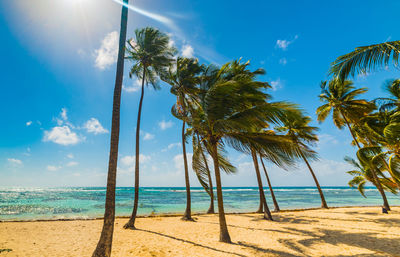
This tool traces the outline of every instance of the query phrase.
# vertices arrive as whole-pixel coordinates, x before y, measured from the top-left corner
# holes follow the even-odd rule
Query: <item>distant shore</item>
[[[227,221],[233,244],[218,243],[219,234],[218,215],[200,214],[193,215],[196,222],[181,221],[179,214],[171,214],[151,216],[143,216],[137,220],[137,230],[125,230],[121,228],[128,219],[120,217],[116,218],[113,248],[113,256],[353,256],[398,256],[400,252],[400,207],[392,207],[392,211],[388,214],[382,214],[380,206],[358,207],[335,207],[328,209],[306,209],[286,210],[273,214],[275,222],[261,220],[262,215],[253,213],[227,214]],[[89,219],[87,220],[67,220],[4,222],[0,222],[0,250],[4,249],[0,256],[90,256],[96,245],[102,226],[102,219]]]

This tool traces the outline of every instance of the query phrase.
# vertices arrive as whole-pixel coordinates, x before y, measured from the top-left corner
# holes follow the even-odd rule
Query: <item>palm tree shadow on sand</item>
[[[291,228],[284,228],[295,234],[309,237],[310,238],[294,241],[291,239],[284,239],[278,240],[280,243],[293,250],[300,253],[304,253],[304,249],[310,249],[313,245],[321,242],[322,240],[325,244],[336,245],[348,245],[369,250],[374,252],[374,256],[397,256],[400,251],[400,246],[398,243],[398,238],[381,238],[376,237],[377,233],[365,232],[367,233],[350,233],[339,230],[319,229],[312,231],[303,230]],[[350,255],[353,256],[364,256],[362,255]],[[336,256],[342,256],[341,254]]]

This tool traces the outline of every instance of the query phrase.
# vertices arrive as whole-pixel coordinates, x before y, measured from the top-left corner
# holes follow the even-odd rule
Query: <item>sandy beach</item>
[[[217,215],[195,215],[196,222],[182,222],[179,217],[146,217],[137,219],[137,230],[125,230],[121,228],[127,219],[119,217],[116,222],[112,255],[117,256],[297,256],[400,256],[400,207],[394,207],[390,214],[380,214],[380,207],[350,207],[321,210],[288,211],[274,214],[275,222],[262,220],[260,214],[232,214],[226,215],[233,244],[218,243],[219,228]],[[90,256],[96,245],[100,233],[102,220],[77,220],[71,221],[0,222],[0,249],[13,249],[9,252],[3,251],[0,256]]]

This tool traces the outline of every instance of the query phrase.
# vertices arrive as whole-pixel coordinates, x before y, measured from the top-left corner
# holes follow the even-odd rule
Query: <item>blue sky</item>
[[[105,186],[109,145],[112,99],[115,71],[116,51],[120,18],[120,6],[112,0],[35,0],[35,4],[28,0],[0,1],[0,47],[1,87],[0,102],[2,125],[0,129],[0,186]],[[399,1],[387,1],[383,4],[372,1],[255,1],[251,2],[235,1],[183,1],[137,0],[129,12],[128,37],[132,37],[135,28],[154,26],[170,34],[172,43],[177,47],[182,55],[198,57],[201,62],[221,64],[240,57],[251,62],[253,69],[264,67],[268,73],[262,79],[270,82],[275,87],[271,92],[275,100],[286,100],[300,104],[315,120],[315,110],[319,105],[319,82],[326,79],[328,67],[335,58],[360,46],[399,39]],[[170,109],[175,99],[169,92],[169,86],[163,84],[160,92],[146,88],[143,110],[141,148],[141,186],[184,186],[180,139],[180,122],[171,116]],[[328,121],[320,125],[320,142],[317,147],[321,160],[312,164],[322,185],[346,185],[349,178],[344,172],[350,168],[342,161],[345,155],[354,155],[348,131],[339,131]],[[118,186],[131,186],[134,180],[133,173],[134,136],[139,95],[137,81],[125,75],[122,99],[120,149]],[[240,170],[237,175],[223,177],[223,186],[251,186],[257,184],[250,157],[230,150],[230,157]],[[312,179],[303,164],[288,171],[282,171],[268,164],[272,182],[277,186],[313,185]],[[390,68],[354,78],[355,84],[371,89],[365,97],[369,99],[383,95],[382,84],[385,80],[398,77],[398,71]],[[199,185],[192,173],[192,185]],[[126,63],[127,72],[130,64]]]

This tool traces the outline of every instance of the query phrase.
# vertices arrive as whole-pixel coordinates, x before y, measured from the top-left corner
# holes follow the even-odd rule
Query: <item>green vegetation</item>
[[[140,126],[145,83],[159,89],[159,80],[171,86],[171,92],[177,99],[171,110],[172,115],[182,121],[181,137],[186,187],[186,208],[182,219],[192,221],[189,170],[186,149],[187,140],[191,137],[193,150],[192,167],[200,183],[210,197],[210,206],[207,213],[214,213],[214,188],[211,173],[215,175],[221,242],[232,243],[225,215],[220,170],[233,175],[237,170],[227,158],[227,146],[252,157],[259,190],[260,204],[258,212],[263,213],[263,219],[273,220],[264,192],[258,159],[260,159],[273,200],[275,211],[280,211],[264,162],[265,160],[286,170],[300,162],[305,162],[313,178],[320,195],[322,208],[328,208],[323,192],[309,161],[318,159],[318,154],[311,147],[318,142],[317,127],[311,126],[312,120],[296,104],[285,102],[274,102],[269,92],[271,86],[265,81],[260,80],[260,76],[266,74],[263,69],[250,70],[250,62],[244,62],[240,59],[229,62],[221,66],[200,64],[197,59],[175,56],[176,50],[169,46],[169,36],[156,29],[148,27],[135,31],[135,38],[127,41],[125,58],[132,63],[129,75],[134,76],[141,81],[141,95],[139,103],[136,132],[135,191],[134,205],[131,218],[124,228],[134,229],[139,197],[139,148]],[[340,129],[347,128],[352,137],[352,144],[357,146],[357,161],[349,157],[344,159],[356,169],[347,172],[353,177],[349,183],[350,187],[356,187],[364,197],[365,183],[370,183],[376,187],[381,194],[384,208],[391,210],[384,191],[396,194],[400,189],[400,80],[392,80],[385,83],[389,97],[381,97],[370,101],[359,98],[368,90],[364,88],[355,88],[352,81],[345,79],[350,74],[363,73],[382,64],[387,65],[391,57],[397,65],[400,42],[395,41],[367,47],[357,48],[355,52],[340,57],[333,63],[330,71],[333,76],[330,80],[321,83],[321,93],[319,97],[323,104],[316,110],[317,120],[323,123],[331,114],[334,125]],[[107,186],[106,210],[103,229],[99,243],[93,256],[110,256],[115,212],[115,180],[118,149],[119,111],[123,62],[126,27],[126,8],[123,8],[121,28],[121,40],[114,99],[109,172]]]

